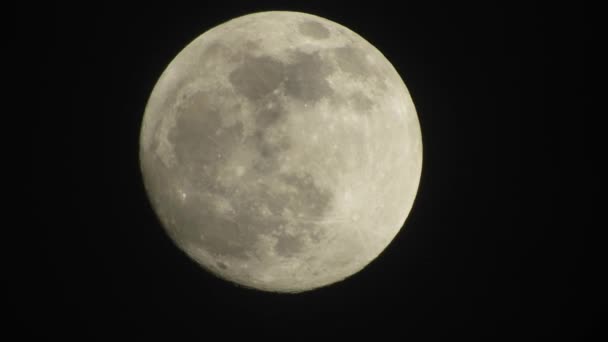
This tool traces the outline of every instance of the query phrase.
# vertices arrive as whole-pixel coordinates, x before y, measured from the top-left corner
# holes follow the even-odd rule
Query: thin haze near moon
[[[140,163],[147,193],[160,220],[175,244],[205,269],[222,278],[243,286],[273,292],[301,292],[332,284],[360,271],[385,249],[402,227],[411,209],[419,186],[422,164],[422,144],[420,127],[415,107],[404,82],[388,60],[371,44],[348,28],[318,16],[295,12],[261,12],[240,17],[217,26],[201,35],[183,49],[162,73],[149,98],[143,120],[140,139]]]

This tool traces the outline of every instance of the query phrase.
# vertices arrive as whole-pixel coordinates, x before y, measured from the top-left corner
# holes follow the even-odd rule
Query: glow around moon
[[[389,61],[373,46],[354,32],[334,22],[312,15],[294,12],[261,12],[237,18],[207,31],[184,48],[167,67],[154,87],[145,110],[140,139],[140,161],[146,189],[155,210],[170,237],[189,256],[215,275],[241,285],[269,291],[300,292],[331,284],[358,272],[382,252],[401,229],[412,207],[421,175],[422,149],[420,126],[412,100],[404,83]]]

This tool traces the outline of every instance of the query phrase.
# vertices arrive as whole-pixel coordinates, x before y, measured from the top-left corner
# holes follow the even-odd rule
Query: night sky
[[[45,177],[33,176],[38,206],[33,223],[42,229],[38,258],[26,303],[16,315],[24,325],[23,332],[37,336],[75,336],[84,341],[107,340],[128,336],[149,340],[163,340],[273,337],[288,340],[295,336],[353,338],[369,333],[377,341],[423,335],[511,336],[590,335],[596,308],[583,299],[589,266],[583,266],[584,234],[578,232],[589,223],[581,218],[567,224],[561,208],[567,197],[565,164],[584,164],[584,157],[572,146],[555,157],[554,146],[564,128],[580,132],[576,122],[562,120],[569,112],[549,88],[559,81],[569,85],[572,94],[581,89],[585,57],[581,9],[568,8],[569,20],[556,20],[549,8],[526,3],[496,5],[425,1],[360,5],[355,2],[241,2],[220,1],[214,4],[201,1],[197,7],[178,6],[174,3],[126,7],[116,5],[51,8],[39,13],[45,51],[40,74],[42,86],[31,168],[35,172],[43,165]],[[382,52],[402,76],[416,105],[423,135],[423,171],[418,196],[404,228],[384,252],[364,270],[341,283],[298,295],[279,295],[241,288],[212,276],[181,252],[164,232],[145,195],[138,162],[139,131],[146,102],[159,75],[182,48],[205,31],[232,18],[262,10],[293,10],[311,13],[338,22],[364,37]],[[563,70],[549,50],[549,37],[555,35],[555,21],[561,26],[559,38],[568,70],[556,75],[555,70]],[[576,199],[565,207],[582,204]]]

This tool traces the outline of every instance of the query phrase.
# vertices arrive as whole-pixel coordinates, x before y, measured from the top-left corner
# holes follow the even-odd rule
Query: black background
[[[517,4],[410,2],[360,5],[354,2],[220,2],[194,6],[164,4],[126,7],[118,5],[52,8],[40,13],[45,46],[41,68],[41,114],[36,127],[31,170],[47,169],[37,186],[45,196],[38,196],[37,224],[44,229],[29,305],[19,315],[28,334],[55,336],[73,335],[87,341],[133,336],[148,340],[193,337],[204,339],[275,336],[284,339],[300,335],[352,338],[370,332],[375,340],[399,337],[463,334],[504,336],[589,335],[598,309],[587,302],[582,287],[588,280],[580,252],[584,250],[583,218],[569,225],[558,208],[566,196],[563,170],[553,148],[561,128],[579,132],[574,119],[563,124],[567,110],[554,105],[560,98],[549,90],[556,81],[568,84],[568,92],[575,95],[583,85],[585,23],[581,9],[568,8],[566,17],[555,16],[551,9],[528,2]],[[138,162],[139,129],[146,101],[162,70],[184,46],[208,29],[237,16],[261,10],[296,10],[319,15],[353,29],[382,51],[403,77],[416,104],[423,134],[424,157],[422,181],[415,205],[402,231],[379,258],[362,271],[343,282],[311,292],[294,295],[278,295],[240,288],[209,275],[177,249],[164,233],[144,193]],[[556,35],[555,24],[559,25],[560,54],[549,53],[549,38]],[[585,163],[572,149],[560,151],[575,163]]]

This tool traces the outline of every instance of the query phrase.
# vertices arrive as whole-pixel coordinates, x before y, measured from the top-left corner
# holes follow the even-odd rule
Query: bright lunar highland
[[[358,272],[378,256],[390,243],[402,227],[411,209],[419,186],[422,164],[422,143],[420,125],[412,99],[402,79],[388,60],[371,44],[348,28],[323,18],[305,13],[276,11],[245,15],[212,28],[187,45],[167,66],[152,91],[145,110],[140,137],[140,162],[145,187],[155,212],[174,243],[205,269],[222,278],[243,286],[274,292],[300,292],[332,284]]]

